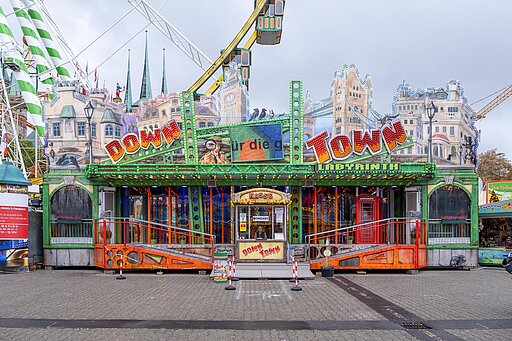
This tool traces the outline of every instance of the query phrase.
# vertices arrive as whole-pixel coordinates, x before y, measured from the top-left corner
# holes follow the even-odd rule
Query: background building
[[[376,113],[372,106],[372,89],[370,76],[361,77],[357,68],[355,65],[344,65],[341,71],[336,71],[332,82],[329,97],[315,102],[311,100],[311,96],[308,92],[305,97],[304,104],[305,117],[304,118],[304,132],[306,136],[312,136],[326,129],[331,135],[340,134],[347,134],[356,129],[366,129],[375,127]]]
[[[244,122],[247,120],[247,116],[249,112],[249,97],[246,88],[243,84],[239,73],[235,65],[231,65],[229,69],[225,73],[223,82],[219,89],[219,111],[222,113],[221,124],[231,124]]]
[[[413,138],[414,147],[399,151],[399,154],[420,155],[427,155],[428,151],[429,127],[429,119],[426,113],[426,106],[432,102],[437,107],[438,111],[433,119],[432,128],[433,159],[439,161],[449,161],[458,164],[472,163],[474,154],[476,152],[477,130],[474,125],[476,118],[476,113],[469,105],[463,93],[463,89],[458,81],[449,81],[444,88],[414,89],[405,81],[398,86],[397,94],[393,102],[393,114],[398,114],[407,132]]]

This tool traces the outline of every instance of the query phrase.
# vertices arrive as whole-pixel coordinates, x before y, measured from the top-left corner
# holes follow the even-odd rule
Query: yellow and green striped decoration
[[[49,94],[50,99],[54,98],[53,88],[55,81],[50,72],[51,67],[40,44],[36,30],[24,8],[24,6],[20,0],[11,0],[14,12],[17,18],[27,44],[34,60],[36,68],[38,74],[42,74],[41,78],[41,83],[43,83],[44,91]]]
[[[53,40],[48,28],[37,8],[33,0],[23,0],[24,5],[28,8],[28,14],[32,20],[32,22],[36,28],[39,36],[45,47],[47,52],[56,68],[59,78],[64,81],[68,81],[71,80],[71,76],[67,68],[63,65],[64,62],[58,49],[56,44]]]
[[[32,83],[27,69],[24,63],[22,55],[17,48],[14,36],[7,22],[7,20],[2,7],[0,5],[0,42],[4,47],[4,63],[8,65],[11,64],[18,66],[11,69],[16,79],[27,108],[27,120],[35,126],[38,136],[43,137],[45,136],[45,126],[43,121],[41,104],[36,92],[35,88]]]

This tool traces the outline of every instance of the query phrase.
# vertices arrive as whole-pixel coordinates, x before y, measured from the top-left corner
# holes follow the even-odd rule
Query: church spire
[[[146,32],[145,51],[145,55],[143,71],[143,75],[140,94],[140,100],[152,99],[151,84],[149,66],[148,51],[147,34],[147,30]]]
[[[163,48],[163,65],[161,90],[161,94],[167,94],[167,86],[166,73],[165,54],[165,48]]]
[[[131,77],[130,74],[130,49],[128,49],[128,59],[127,78],[126,82],[125,93],[124,103],[127,112],[131,112],[133,102],[132,95]]]

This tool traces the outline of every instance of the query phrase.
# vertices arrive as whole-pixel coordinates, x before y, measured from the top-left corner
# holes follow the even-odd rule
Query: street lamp
[[[93,164],[92,140],[91,125],[91,120],[95,109],[90,100],[85,107],[84,109],[85,117],[87,118],[88,122],[88,130],[89,138],[88,142],[89,152],[89,164]]]
[[[462,164],[462,156],[463,150],[464,148],[462,144],[460,144],[459,147],[459,164]]]
[[[432,136],[433,134],[432,129],[432,125],[433,119],[435,115],[437,112],[437,107],[435,106],[433,101],[431,101],[429,105],[426,106],[426,114],[429,120],[429,131],[428,150],[427,162],[432,164]]]

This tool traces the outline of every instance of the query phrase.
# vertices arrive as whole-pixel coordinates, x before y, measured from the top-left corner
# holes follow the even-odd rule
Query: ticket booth
[[[239,262],[282,262],[286,261],[287,240],[287,211],[290,200],[290,194],[267,188],[256,188],[236,193],[232,197],[232,204],[235,209],[236,218],[235,223],[235,232],[236,250],[235,254]]]

